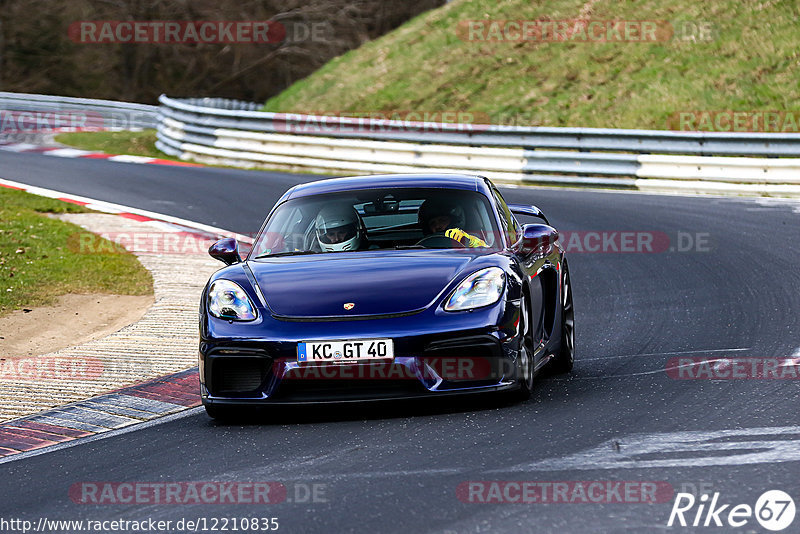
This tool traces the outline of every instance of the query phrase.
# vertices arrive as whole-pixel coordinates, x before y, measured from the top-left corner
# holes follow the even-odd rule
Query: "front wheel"
[[[563,265],[562,297],[561,302],[562,306],[561,337],[560,349],[558,354],[552,361],[550,367],[552,372],[556,374],[568,373],[572,370],[574,365],[575,345],[575,333],[574,329],[575,323],[571,281],[567,263],[564,260]]]
[[[521,303],[520,312],[520,321],[519,330],[521,338],[519,342],[519,350],[516,369],[517,368],[519,387],[515,394],[516,400],[521,401],[528,400],[531,396],[533,387],[534,371],[534,355],[532,325],[529,318],[530,316],[526,300],[523,296]]]

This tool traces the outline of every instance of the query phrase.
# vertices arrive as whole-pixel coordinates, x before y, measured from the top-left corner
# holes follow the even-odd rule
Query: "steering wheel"
[[[416,245],[424,246],[427,248],[467,248],[464,244],[457,240],[446,236],[442,234],[433,234],[423,238],[416,243]]]

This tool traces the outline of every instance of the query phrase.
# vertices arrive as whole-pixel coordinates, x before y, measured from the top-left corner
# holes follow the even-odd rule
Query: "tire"
[[[514,392],[514,399],[520,402],[528,400],[531,396],[533,388],[534,352],[532,329],[532,325],[530,320],[529,305],[523,295],[520,311],[520,326],[521,336],[517,366],[519,389]]]
[[[225,421],[233,419],[235,416],[235,412],[228,406],[213,405],[205,404],[204,407],[207,414],[212,418],[219,421]]]
[[[574,366],[575,348],[574,310],[573,301],[571,280],[567,263],[564,260],[564,277],[562,285],[562,297],[561,302],[562,308],[561,319],[561,339],[559,352],[555,358],[551,361],[550,370],[553,374],[563,374],[571,372]]]

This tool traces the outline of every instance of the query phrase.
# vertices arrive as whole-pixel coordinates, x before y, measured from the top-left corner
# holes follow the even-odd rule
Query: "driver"
[[[317,239],[323,252],[333,252],[358,250],[362,242],[361,230],[362,226],[360,217],[357,211],[350,205],[341,205],[337,206],[326,206],[319,213],[315,221]]]
[[[461,243],[467,247],[488,247],[487,243],[478,237],[470,235],[462,229],[466,219],[463,208],[459,204],[443,198],[427,199],[421,206],[418,213],[419,223],[425,235],[442,234]]]

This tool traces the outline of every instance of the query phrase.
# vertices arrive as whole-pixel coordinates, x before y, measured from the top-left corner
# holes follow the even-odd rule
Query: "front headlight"
[[[466,278],[453,292],[443,307],[447,311],[458,311],[491,305],[498,301],[502,295],[504,287],[504,274],[502,269],[495,267],[490,267],[476,272]]]
[[[223,319],[245,321],[256,319],[256,311],[244,290],[237,284],[228,280],[220,279],[213,282],[208,292],[207,304],[209,312],[214,316]]]

